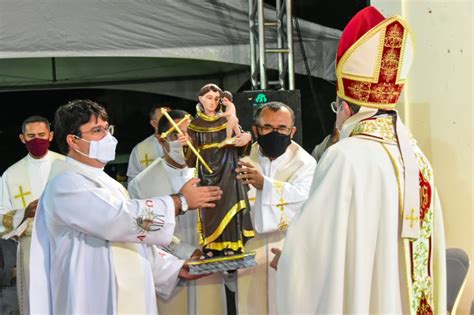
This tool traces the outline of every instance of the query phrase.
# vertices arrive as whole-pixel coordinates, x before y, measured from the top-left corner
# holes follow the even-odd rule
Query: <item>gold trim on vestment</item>
[[[14,210],[12,210],[3,215],[2,219],[2,223],[5,228],[4,234],[11,232],[13,230],[13,226],[14,216],[16,211]]]
[[[203,238],[203,240],[202,244],[207,246],[206,247],[220,236],[226,227],[235,215],[240,211],[246,208],[247,206],[245,200],[240,200],[227,212],[225,216],[221,221],[219,225],[216,229],[212,234],[205,238]],[[208,211],[213,211],[212,209]],[[202,232],[201,230],[201,234],[202,236]]]
[[[433,289],[434,291],[433,280],[433,276],[429,276],[431,267],[432,257],[432,250],[429,239],[432,237],[433,229],[433,219],[434,199],[432,194],[429,210],[426,214],[424,221],[421,225],[422,230],[419,238],[415,239],[403,239],[403,243],[405,264],[405,277],[408,294],[408,305],[410,314],[414,314],[425,313],[426,310],[434,310]],[[400,176],[400,172],[397,162],[385,144],[381,143],[388,155],[393,165],[397,180],[399,200],[399,210],[404,220],[403,209],[403,200]],[[417,154],[418,166],[422,168],[422,174],[428,173],[427,180],[432,186],[432,173],[429,169],[429,165],[422,165],[426,162],[423,157]],[[411,244],[413,252],[411,254],[410,245]]]
[[[204,246],[207,249],[222,251],[226,249],[230,249],[236,251],[243,250],[244,246],[242,241],[240,240],[234,242],[230,241],[222,242],[212,242]]]
[[[197,116],[201,118],[206,121],[212,122],[217,120],[221,118],[221,117],[217,115],[213,116],[209,116],[205,114],[205,113],[201,111],[197,111]]]
[[[226,129],[227,125],[227,123],[224,123],[224,124],[214,127],[200,127],[193,124],[188,125],[188,129],[193,131],[200,132],[213,132],[220,131]]]
[[[252,230],[247,230],[243,229],[243,235],[248,238],[252,238],[255,237],[255,232]]]

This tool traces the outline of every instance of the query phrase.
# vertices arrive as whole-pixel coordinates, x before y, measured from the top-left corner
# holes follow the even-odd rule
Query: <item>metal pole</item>
[[[295,90],[294,64],[294,59],[293,34],[292,19],[293,21],[292,14],[292,5],[291,0],[286,0],[286,12],[287,22],[286,20],[287,28],[287,45],[289,50],[288,57],[288,74],[289,90]]]
[[[250,49],[250,55],[251,77],[251,81],[252,89],[258,89],[258,82],[256,78],[256,73],[257,69],[256,65],[257,61],[256,58],[255,35],[255,18],[256,14],[255,9],[256,9],[255,5],[254,0],[250,0],[248,1],[249,5],[249,27]]]
[[[282,8],[281,7],[281,2],[284,0],[276,0],[276,9],[277,31],[277,48],[282,50],[283,46],[282,37],[282,33],[283,21],[281,13]],[[283,62],[283,55],[280,51],[280,53],[278,53],[278,63],[279,81],[280,87],[281,89],[285,89],[284,71],[283,68],[284,67]]]
[[[258,0],[258,37],[259,59],[260,89],[265,90],[267,87],[267,83],[265,67],[265,42],[264,19],[264,13],[263,0]]]

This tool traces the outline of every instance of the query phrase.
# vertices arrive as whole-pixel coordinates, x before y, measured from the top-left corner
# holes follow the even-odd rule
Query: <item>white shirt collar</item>
[[[50,161],[50,155],[48,150],[44,157],[42,157],[38,159],[32,157],[31,154],[28,153],[27,156],[27,161],[30,163],[39,164],[46,163]]]
[[[99,168],[88,165],[74,159],[70,157],[66,157],[66,162],[77,166],[87,170],[96,174],[99,174],[104,173],[104,168]]]

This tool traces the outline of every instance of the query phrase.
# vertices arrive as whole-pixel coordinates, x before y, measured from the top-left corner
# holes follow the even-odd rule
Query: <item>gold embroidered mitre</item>
[[[337,94],[340,98],[357,105],[383,109],[393,109],[398,101],[404,85],[413,57],[413,43],[410,32],[404,20],[400,17],[396,16],[385,19],[382,14],[373,7],[367,7],[359,12],[348,24],[344,30],[339,43],[336,60]]]

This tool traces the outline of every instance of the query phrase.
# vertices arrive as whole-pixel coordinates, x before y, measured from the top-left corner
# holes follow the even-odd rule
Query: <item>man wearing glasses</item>
[[[17,239],[19,243],[16,268],[16,276],[20,314],[29,314],[28,292],[29,282],[29,253],[33,221],[39,197],[42,193],[48,179],[52,162],[57,159],[63,159],[65,157],[48,149],[53,138],[53,133],[50,129],[50,122],[42,116],[33,115],[23,121],[19,137],[29,153],[26,156],[11,166],[4,172],[0,195],[0,235],[6,239]]]
[[[157,314],[155,292],[169,297],[178,282],[178,277],[191,280],[197,277],[189,275],[186,263],[161,250],[157,246],[166,246],[171,240],[175,226],[175,216],[180,214],[188,208],[213,207],[213,201],[220,199],[222,192],[218,187],[196,187],[199,180],[191,179],[174,195],[144,199],[130,199],[123,186],[105,173],[103,169],[108,162],[114,160],[117,141],[111,134],[107,113],[103,107],[90,100],[76,100],[58,108],[55,115],[55,132],[61,152],[67,154],[66,161],[57,161],[52,165],[50,178],[39,203],[32,235],[31,254],[36,260],[30,262],[30,309],[32,314]]]
[[[248,242],[245,249],[258,251],[256,258],[258,267],[249,269],[239,270],[238,285],[239,313],[276,314],[275,270],[268,267],[271,248],[282,246],[286,230],[308,196],[316,164],[315,159],[296,143],[291,140],[296,132],[293,110],[285,104],[278,102],[270,102],[265,104],[255,112],[253,131],[258,141],[253,144],[249,158],[240,161],[240,167],[235,170],[239,174],[237,178],[250,187],[249,196],[251,204],[251,215],[254,228],[257,233],[256,237]]]

